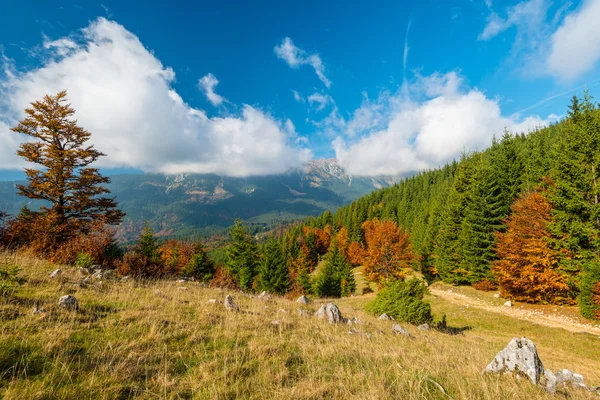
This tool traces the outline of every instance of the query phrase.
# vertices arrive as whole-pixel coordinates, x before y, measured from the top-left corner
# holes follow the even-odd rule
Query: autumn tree
[[[566,276],[558,272],[559,260],[559,254],[551,248],[548,242],[551,235],[548,228],[551,221],[551,206],[545,196],[538,192],[529,192],[518,198],[512,206],[512,213],[506,221],[506,232],[500,232],[496,233],[497,242],[496,249],[498,260],[494,262],[493,273],[503,295],[520,301],[554,303],[571,303]]]
[[[387,220],[382,221],[374,220],[363,223],[364,236],[366,243],[366,255],[364,261],[364,272],[368,280],[376,282],[381,286],[387,281],[394,279],[400,279],[404,277],[403,269],[410,267],[414,259],[412,251],[412,246],[409,240],[408,233],[399,228],[395,222]]]
[[[97,169],[89,166],[101,157],[105,155],[87,143],[91,136],[90,132],[79,126],[73,117],[75,111],[67,102],[65,90],[53,96],[47,95],[40,101],[33,102],[25,111],[27,115],[12,131],[34,139],[34,141],[22,143],[16,154],[33,163],[39,165],[41,169],[25,168],[28,184],[24,185],[17,185],[18,193],[30,199],[47,201],[50,205],[40,207],[39,211],[27,210],[19,216],[19,222],[31,225],[45,226],[45,234],[52,237],[54,246],[58,246],[78,234],[89,232],[93,222],[101,221],[107,224],[118,224],[125,214],[118,210],[114,198],[101,196],[109,192],[105,185],[109,183],[110,179],[101,175]]]

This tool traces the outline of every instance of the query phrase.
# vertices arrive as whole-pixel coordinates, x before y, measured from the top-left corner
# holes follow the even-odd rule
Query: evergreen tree
[[[149,261],[154,263],[159,262],[160,258],[158,241],[154,235],[154,231],[149,224],[147,220],[140,234],[137,245],[134,249],[134,252],[142,256],[146,257]]]
[[[320,297],[335,297],[348,296],[355,292],[356,285],[351,266],[336,244],[334,244],[327,255],[325,264],[323,268],[320,272],[315,281],[314,288],[315,294]]]
[[[236,277],[241,288],[245,290],[250,290],[257,272],[259,261],[259,255],[257,247],[251,235],[243,224],[241,220],[236,220],[234,226],[230,229],[231,244],[226,248],[227,260],[227,266],[235,277]]]
[[[272,237],[270,237],[263,247],[263,253],[260,265],[259,274],[260,278],[259,285],[260,290],[262,290],[273,293],[285,294],[290,287],[289,272],[286,261],[283,255],[280,244]]]
[[[210,258],[201,242],[197,242],[194,247],[194,252],[190,258],[189,262],[185,266],[182,272],[186,275],[205,283],[210,281],[216,272],[216,268],[214,263]]]

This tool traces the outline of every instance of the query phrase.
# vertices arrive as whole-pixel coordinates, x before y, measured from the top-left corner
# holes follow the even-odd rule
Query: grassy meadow
[[[507,375],[481,375],[481,371],[513,337],[527,336],[535,342],[544,365],[552,369],[567,368],[584,375],[587,385],[600,385],[600,337],[537,325],[531,322],[452,303],[435,296],[428,296],[437,319],[446,313],[449,326],[467,328],[459,336],[421,330],[403,323],[412,338],[391,334],[391,321],[380,321],[364,312],[364,306],[375,294],[334,300],[346,318],[357,317],[363,322],[354,326],[329,324],[322,320],[298,316],[298,303],[283,299],[261,300],[254,296],[205,288],[194,282],[161,281],[144,282],[109,280],[83,287],[76,284],[83,276],[74,268],[64,267],[60,279],[49,279],[49,273],[57,267],[33,258],[4,254],[2,259],[22,265],[25,282],[14,293],[0,299],[0,399],[235,399],[520,399],[556,399],[525,379]],[[70,312],[56,308],[58,297],[71,293],[79,300],[80,312]],[[227,312],[221,302],[230,293],[242,312]],[[600,398],[588,392],[573,389],[568,391],[571,399]],[[46,312],[32,314],[35,303]],[[308,305],[315,311],[322,301]]]

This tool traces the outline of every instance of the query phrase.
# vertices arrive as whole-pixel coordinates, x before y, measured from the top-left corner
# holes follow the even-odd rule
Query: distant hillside
[[[334,209],[374,190],[389,186],[399,181],[399,177],[359,177],[348,175],[335,159],[316,159],[304,168],[279,175],[236,178],[213,175],[182,174],[174,176],[155,174],[132,174],[111,176],[112,181],[109,187],[127,216],[119,230],[119,237],[123,240],[130,240],[136,235],[144,221],[148,220],[161,236],[182,236],[196,234],[208,234],[230,226],[237,217],[259,226],[273,225],[319,214],[328,209]],[[15,194],[14,182],[0,182],[0,208],[14,214],[27,202]],[[40,204],[32,203],[31,208]]]

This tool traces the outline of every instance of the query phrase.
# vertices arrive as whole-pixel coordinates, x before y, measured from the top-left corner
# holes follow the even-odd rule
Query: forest
[[[464,153],[459,161],[409,177],[394,186],[376,191],[345,206],[258,236],[239,220],[231,228],[228,241],[172,240],[161,243],[147,224],[136,244],[124,249],[115,241],[111,225],[117,225],[124,216],[113,199],[99,196],[109,191],[101,185],[110,181],[89,165],[104,154],[83,145],[90,135],[68,118],[75,112],[65,103],[66,92],[33,104],[28,117],[13,130],[41,139],[42,143],[23,143],[19,155],[46,168],[42,170],[27,169],[29,185],[19,185],[20,194],[31,199],[43,199],[54,205],[35,211],[24,207],[16,218],[8,218],[0,229],[0,246],[25,250],[56,263],[89,268],[96,265],[115,269],[118,275],[146,278],[185,276],[213,286],[274,293],[292,298],[306,293],[321,297],[341,297],[371,291],[371,282],[381,289],[413,276],[430,283],[437,280],[456,285],[471,285],[478,290],[499,290],[501,297],[531,303],[578,305],[583,317],[600,319],[600,223],[598,182],[600,163],[600,108],[586,92],[581,99],[574,95],[565,118],[561,122],[526,134],[505,133],[484,151]],[[50,108],[55,111],[57,123],[65,125],[63,138],[51,139],[37,117]],[[354,270],[359,267],[368,285],[358,288]],[[1,272],[15,281],[15,270]],[[65,185],[49,184],[58,180]]]

